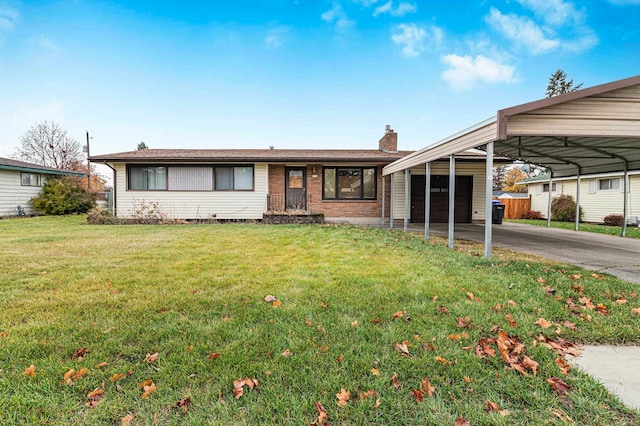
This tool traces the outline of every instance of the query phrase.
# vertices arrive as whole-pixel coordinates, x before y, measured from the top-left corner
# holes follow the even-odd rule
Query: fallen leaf
[[[415,398],[418,403],[422,402],[424,396],[423,395],[423,391],[421,390],[412,390],[412,392]]]
[[[292,352],[288,349],[286,349],[286,350],[282,352],[281,356],[284,357],[288,357],[292,356]]]
[[[207,356],[208,360],[213,360],[218,359],[221,355],[222,354],[215,352],[217,353],[211,353],[208,357]]]
[[[91,351],[87,348],[83,347],[78,349],[72,354],[71,358],[74,359],[82,360],[82,359],[86,354],[90,352]]]
[[[498,404],[487,399],[485,405],[486,410],[489,411],[497,412],[499,411],[499,407]]]
[[[351,327],[358,327],[359,325],[358,321],[356,320],[351,323]]]
[[[469,299],[473,301],[474,300],[475,300],[474,294],[472,292],[468,292],[466,293]]]
[[[109,380],[114,382],[120,380],[125,376],[124,374],[120,374],[114,373],[110,378]]]
[[[454,422],[454,426],[470,426],[470,424],[469,420],[462,417],[460,417]]]
[[[362,400],[367,400],[365,399],[373,398],[377,397],[377,393],[371,389],[369,389],[369,390],[363,393],[358,395],[358,398]]]
[[[546,279],[542,277],[538,277],[537,280],[538,283],[543,285],[547,283],[547,280]]]
[[[595,308],[596,311],[601,315],[609,315],[608,309],[606,305],[602,304],[598,304]]]
[[[406,313],[406,311],[397,311],[392,315],[392,319],[395,320],[399,318],[403,318]]]
[[[576,324],[571,322],[567,320],[565,320],[563,324],[566,328],[573,330],[577,330],[577,328]]]
[[[444,314],[448,314],[449,312],[449,310],[445,307],[443,305],[439,305],[437,309],[440,312]]]
[[[143,392],[141,396],[141,398],[145,399],[150,397],[152,393],[156,392],[156,386],[154,382],[150,380],[147,381],[151,382],[147,385],[143,385]]]
[[[89,408],[94,408],[102,402],[104,398],[104,390],[100,388],[97,388],[91,392],[87,395],[87,399],[89,400],[86,404]]]
[[[350,391],[346,390],[347,389],[342,388],[340,392],[336,394],[337,400],[338,398],[337,404],[342,407],[346,406],[346,405],[350,398]]]
[[[528,369],[532,371],[534,375],[537,375],[538,371],[538,362],[537,362],[525,355],[523,355],[522,358],[522,363],[524,367],[524,368]]]
[[[636,314],[639,315],[640,315],[640,307],[636,307],[638,308],[633,308],[632,307],[631,312]]]
[[[624,297],[620,297],[613,303],[618,304],[623,304],[627,303],[627,299]]]
[[[573,274],[575,275],[571,275],[568,277],[572,280],[578,280],[582,278],[582,274]]]
[[[395,389],[397,389],[403,385],[401,383],[398,379],[398,377],[396,373],[394,373],[392,379],[392,384]]]
[[[547,380],[547,381],[551,386],[554,390],[558,396],[562,397],[566,396],[567,393],[570,388],[570,386],[561,379],[557,377],[552,377],[548,379]]]
[[[536,322],[535,324],[537,324],[544,329],[545,329],[549,328],[552,324],[551,322],[543,318],[539,318]]]
[[[121,421],[121,426],[130,426],[133,419],[133,415],[129,414],[128,415],[122,418]]]
[[[421,384],[420,389],[428,396],[432,396],[435,391],[435,387],[431,385],[430,381],[428,378],[424,378],[421,380]]]
[[[189,405],[191,405],[191,400],[189,396],[178,401],[176,405],[176,408],[180,408],[182,409],[185,414],[188,410]]]
[[[556,293],[556,289],[548,286],[545,289],[547,295],[555,295]]]
[[[279,300],[277,300],[273,302],[272,306],[275,308],[277,308],[281,306],[281,301]]]
[[[380,374],[378,369],[374,368],[373,367],[370,371],[372,375],[377,376]]]
[[[562,358],[560,357],[555,360],[555,363],[559,368],[562,374],[566,375],[570,372],[571,366]]]
[[[380,398],[376,399],[376,401],[374,405],[374,408],[378,408],[381,404],[381,400],[379,399]]]
[[[511,327],[515,328],[517,327],[517,323],[516,322],[513,318],[511,314],[506,314],[506,316],[505,316],[508,322]]]
[[[591,277],[597,279],[602,279],[604,278],[603,275],[595,273],[593,273],[592,272]]]
[[[268,303],[275,302],[277,299],[278,298],[272,295],[268,295],[264,297],[265,302],[270,302]]]
[[[318,416],[315,421],[310,424],[310,426],[324,426],[328,416],[325,408],[319,401],[315,403],[317,412],[318,412]]]
[[[25,369],[23,375],[30,377],[35,377],[36,375],[35,369],[35,365],[31,364],[33,365],[31,365]]]
[[[404,341],[406,342],[400,343],[396,343],[394,346],[396,350],[400,352],[403,356],[410,357],[410,354],[408,348],[408,342]]]
[[[469,324],[468,324],[470,320],[469,317],[465,317],[464,319],[460,317],[457,317],[457,321],[456,326],[459,328],[468,328],[469,326]]]
[[[446,366],[451,365],[451,361],[448,360],[439,356],[436,356],[435,359],[435,361],[440,363]]]
[[[75,369],[70,369],[70,370],[66,372],[63,376],[63,381],[68,385],[73,385],[73,381],[72,378],[75,373]]]
[[[108,362],[101,362],[103,363],[96,364],[94,368],[98,369],[103,368],[107,366],[108,366]]]
[[[147,353],[144,361],[149,363],[153,363],[157,361],[159,356],[159,353],[157,352],[153,354],[151,354]]]
[[[451,334],[447,337],[449,340],[458,341],[461,339],[461,335],[459,334]]]
[[[338,363],[342,362],[343,358],[343,354],[339,354],[339,355],[336,359],[336,360]]]

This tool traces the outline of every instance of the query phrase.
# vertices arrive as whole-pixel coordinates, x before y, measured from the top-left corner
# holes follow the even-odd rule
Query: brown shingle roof
[[[148,149],[142,150],[91,156],[90,160],[96,162],[136,162],[145,163],[156,162],[177,163],[192,162],[196,163],[209,162],[314,162],[320,163],[325,162],[350,162],[388,164],[413,152],[411,151],[387,152],[379,150],[327,150],[263,149]],[[484,158],[484,153],[470,151],[456,154],[456,157],[469,159]]]

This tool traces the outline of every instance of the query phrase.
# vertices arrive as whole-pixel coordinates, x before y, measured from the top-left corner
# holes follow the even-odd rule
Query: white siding
[[[158,203],[158,208],[161,213],[171,218],[190,219],[202,219],[211,218],[213,214],[218,219],[239,219],[244,220],[261,219],[263,213],[266,209],[267,186],[267,164],[255,164],[254,175],[254,191],[133,191],[127,190],[126,169],[124,162],[112,164],[116,171],[116,212],[119,217],[133,217],[136,209],[143,204]]]
[[[580,206],[583,213],[583,221],[588,222],[601,223],[608,214],[623,214],[623,203],[624,195],[621,189],[603,191],[598,189],[597,181],[603,177],[584,178],[581,178],[580,193]],[[545,218],[548,210],[548,193],[539,193],[543,184],[541,183],[529,184],[529,194],[531,198],[531,210],[536,210],[541,212]],[[640,175],[631,175],[629,181],[629,216],[640,216]],[[566,179],[568,180],[558,181],[558,184],[563,183],[558,188],[562,194],[570,195],[576,199],[577,179]],[[590,187],[595,190],[595,192],[590,192]],[[558,194],[553,193],[553,198]],[[620,183],[622,188],[622,176]]]
[[[473,176],[472,201],[472,221],[484,221],[485,217],[485,175],[486,167],[484,162],[479,162],[469,163],[458,160],[456,163],[456,175],[461,176]],[[394,179],[395,199],[393,204],[394,210],[394,219],[398,220],[404,218],[404,189],[405,181],[404,172],[399,172],[394,174]],[[449,161],[445,162],[433,162],[431,165],[431,175],[449,175]],[[425,175],[425,165],[421,167],[416,167],[410,170],[411,174],[420,175]],[[411,183],[409,180],[409,202],[411,191]]]
[[[21,186],[21,172],[10,170],[0,170],[0,217],[13,216],[17,216],[17,206],[20,205],[25,211],[27,215],[37,214],[38,212],[30,205],[29,200],[41,193],[42,188],[33,186]],[[41,174],[41,186],[47,181],[45,175]]]

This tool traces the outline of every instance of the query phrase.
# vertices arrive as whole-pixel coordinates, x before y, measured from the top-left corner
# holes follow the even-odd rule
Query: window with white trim
[[[128,190],[167,190],[167,167],[161,166],[128,166]]]
[[[21,172],[21,185],[24,186],[41,186],[41,178],[40,174],[23,172],[22,174]]]
[[[603,179],[599,179],[598,182],[598,188],[600,191],[613,190],[620,190],[620,178],[607,178]]]
[[[543,191],[544,193],[548,193],[549,191],[549,183],[544,183],[543,186]],[[554,182],[552,185],[552,192],[556,192],[557,190],[557,184]]]

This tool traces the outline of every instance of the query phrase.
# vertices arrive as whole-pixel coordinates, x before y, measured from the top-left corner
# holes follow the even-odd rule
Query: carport
[[[495,117],[484,121],[392,163],[383,169],[383,176],[391,175],[391,205],[394,205],[393,179],[399,175],[404,174],[404,230],[408,229],[409,203],[408,199],[410,168],[425,166],[425,238],[429,237],[430,170],[432,161],[449,158],[449,188],[448,235],[449,247],[453,248],[455,205],[455,154],[473,148],[486,151],[485,214],[485,257],[491,257],[492,227],[492,202],[493,166],[494,154],[546,167],[550,172],[550,189],[554,178],[576,176],[578,181],[576,199],[578,210],[580,205],[580,178],[584,175],[611,172],[623,172],[624,212],[622,235],[625,236],[628,214],[629,170],[640,169],[640,75],[597,86],[500,110]],[[394,219],[392,213],[389,222],[392,228]],[[551,203],[551,191],[549,191],[549,210]],[[575,228],[579,227],[577,214]],[[550,212],[546,215],[550,221]]]

